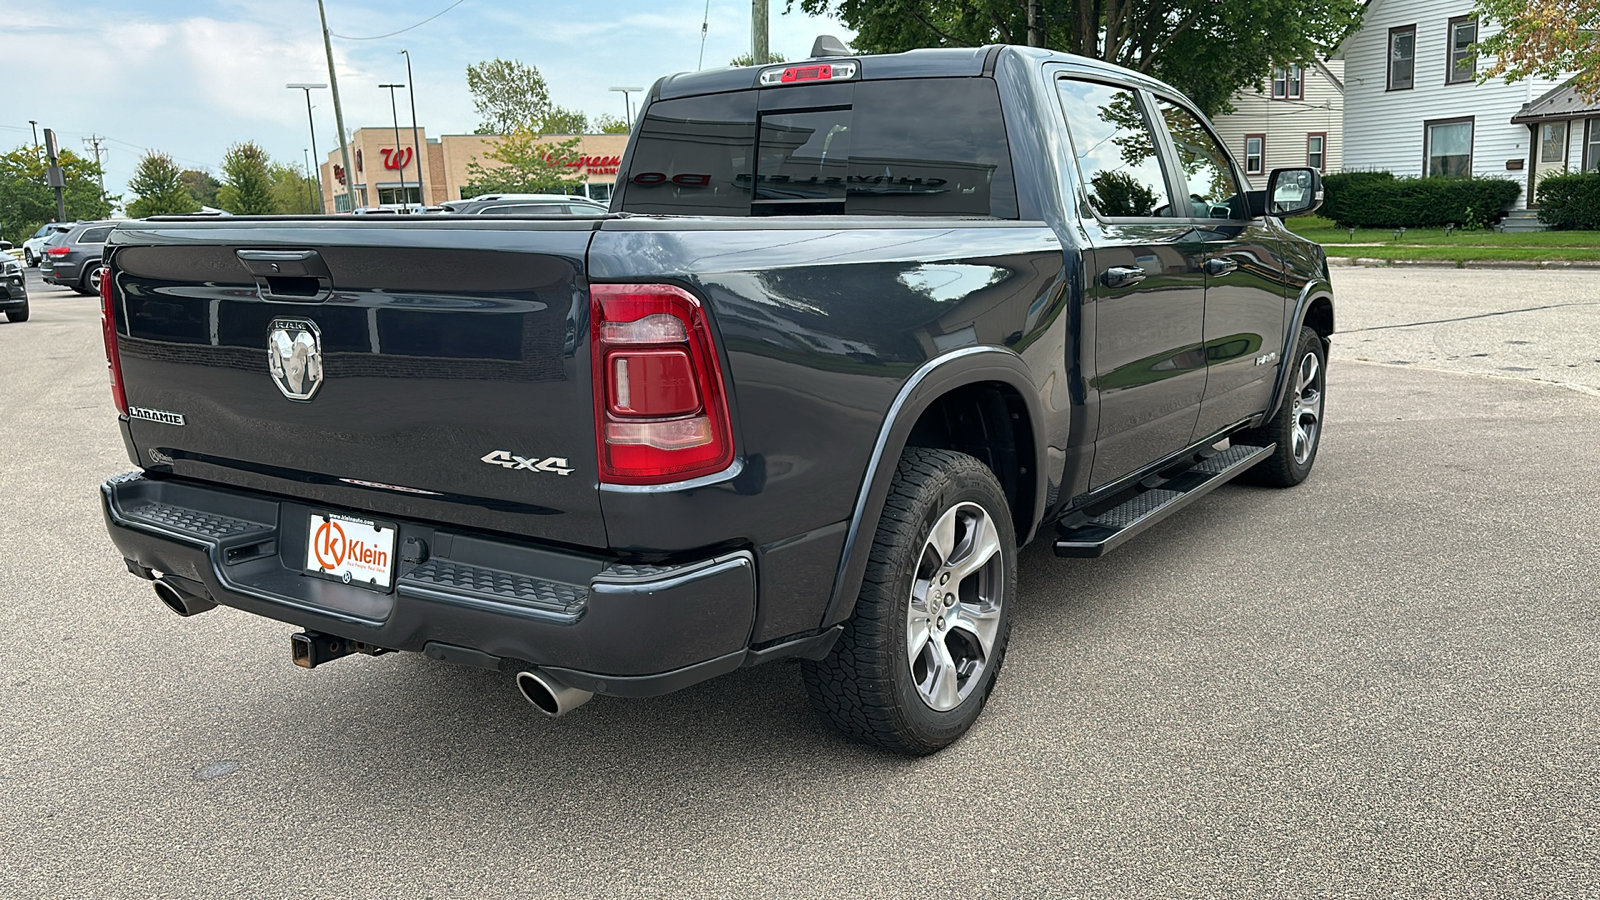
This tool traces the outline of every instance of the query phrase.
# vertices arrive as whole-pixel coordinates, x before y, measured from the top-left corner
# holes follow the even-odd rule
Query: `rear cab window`
[[[813,87],[780,87],[659,101],[649,106],[639,128],[618,209],[639,214],[748,216],[849,214],[1018,218],[1013,169],[996,85],[987,78],[927,78],[857,82]]]

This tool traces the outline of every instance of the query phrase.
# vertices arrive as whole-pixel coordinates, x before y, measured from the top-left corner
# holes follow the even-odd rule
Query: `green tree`
[[[755,65],[753,53],[749,52],[745,52],[737,56],[730,61],[729,65],[735,67],[749,67]],[[769,64],[780,64],[788,61],[783,55],[769,51],[768,55],[769,59]]]
[[[305,172],[302,166],[273,163],[268,167],[271,180],[271,193],[277,212],[296,215],[317,214],[322,212],[321,198],[317,194],[316,184]]]
[[[140,161],[127,187],[137,197],[127,205],[127,215],[134,218],[199,212],[200,204],[190,193],[182,178],[181,170],[169,154],[150,150]]]
[[[631,124],[620,117],[605,114],[601,114],[594,119],[591,124],[601,133],[612,134],[628,133],[631,129]]]
[[[1476,0],[1480,22],[1500,24],[1501,30],[1477,44],[1480,54],[1490,56],[1489,65],[1477,74],[1480,81],[1502,76],[1510,83],[1533,76],[1555,78],[1575,71],[1574,85],[1587,102],[1600,97],[1600,4],[1592,0]]]
[[[0,233],[16,243],[56,217],[54,194],[47,182],[47,162],[30,143],[0,156]],[[68,221],[79,219],[100,219],[110,215],[118,197],[106,195],[100,187],[101,166],[64,148],[58,156],[65,180],[64,198]]]
[[[588,132],[589,123],[587,115],[579,111],[552,105],[547,112],[535,123],[535,130],[543,134],[584,134]]]
[[[579,138],[574,138],[558,143],[538,143],[538,132],[526,127],[514,130],[483,156],[494,164],[486,167],[475,158],[468,163],[468,181],[463,194],[468,197],[486,193],[569,193],[568,187],[581,183],[581,177],[567,163],[578,158]]]
[[[181,180],[199,205],[218,208],[217,196],[222,184],[208,170],[198,169],[185,169],[180,174]]]
[[[509,134],[519,128],[543,121],[551,107],[548,88],[537,68],[517,61],[498,59],[468,65],[466,72],[468,89],[472,96],[474,105],[482,120],[476,130],[477,134]]]
[[[222,208],[237,215],[260,215],[277,213],[278,209],[273,196],[269,157],[264,150],[252,141],[232,145],[224,156],[221,167],[225,180],[218,193],[218,201]]]
[[[919,47],[968,46],[1001,43],[1042,46],[1108,61],[1165,80],[1183,91],[1209,115],[1231,110],[1230,97],[1245,86],[1263,86],[1273,67],[1315,58],[1359,20],[1360,0],[1327,0],[1313,4],[1292,0],[1166,0],[1157,3],[1122,0],[799,0],[800,8],[811,14],[834,14],[858,33],[852,44],[863,53],[896,52]]]

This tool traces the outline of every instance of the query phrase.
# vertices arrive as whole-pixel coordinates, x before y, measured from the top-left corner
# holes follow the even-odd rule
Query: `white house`
[[[1266,178],[1274,168],[1310,166],[1329,174],[1341,170],[1343,147],[1344,86],[1341,75],[1344,64],[1341,59],[1276,69],[1266,90],[1241,91],[1232,98],[1234,112],[1213,118],[1218,134],[1244,166],[1252,189],[1266,189]]]
[[[1586,101],[1570,81],[1526,104],[1512,120],[1529,128],[1534,149],[1529,166],[1530,175],[1529,188],[1545,175],[1558,172],[1600,172],[1600,98]]]
[[[1383,170],[1402,176],[1453,174],[1514,180],[1524,188],[1513,208],[1526,208],[1530,178],[1534,174],[1535,134],[1528,125],[1512,122],[1527,104],[1559,85],[1563,79],[1532,78],[1511,85],[1499,78],[1480,84],[1475,80],[1480,63],[1470,46],[1492,31],[1478,27],[1472,0],[1369,0],[1360,27],[1343,41],[1334,56],[1344,60],[1344,171]]]

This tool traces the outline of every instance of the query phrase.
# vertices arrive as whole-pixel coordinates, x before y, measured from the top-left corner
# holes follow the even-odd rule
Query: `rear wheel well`
[[[907,446],[948,449],[971,455],[981,461],[993,471],[1007,498],[1018,540],[1023,540],[1031,533],[1035,512],[1033,508],[1037,473],[1033,464],[1034,433],[1025,402],[1015,388],[1002,382],[980,382],[959,387],[941,396],[922,413],[908,437]]]

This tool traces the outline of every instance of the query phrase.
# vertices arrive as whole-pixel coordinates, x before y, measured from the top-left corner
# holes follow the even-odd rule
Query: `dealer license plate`
[[[312,513],[309,518],[309,537],[306,564],[307,571],[332,577],[347,583],[387,590],[392,583],[396,529],[367,519],[332,514]]]

